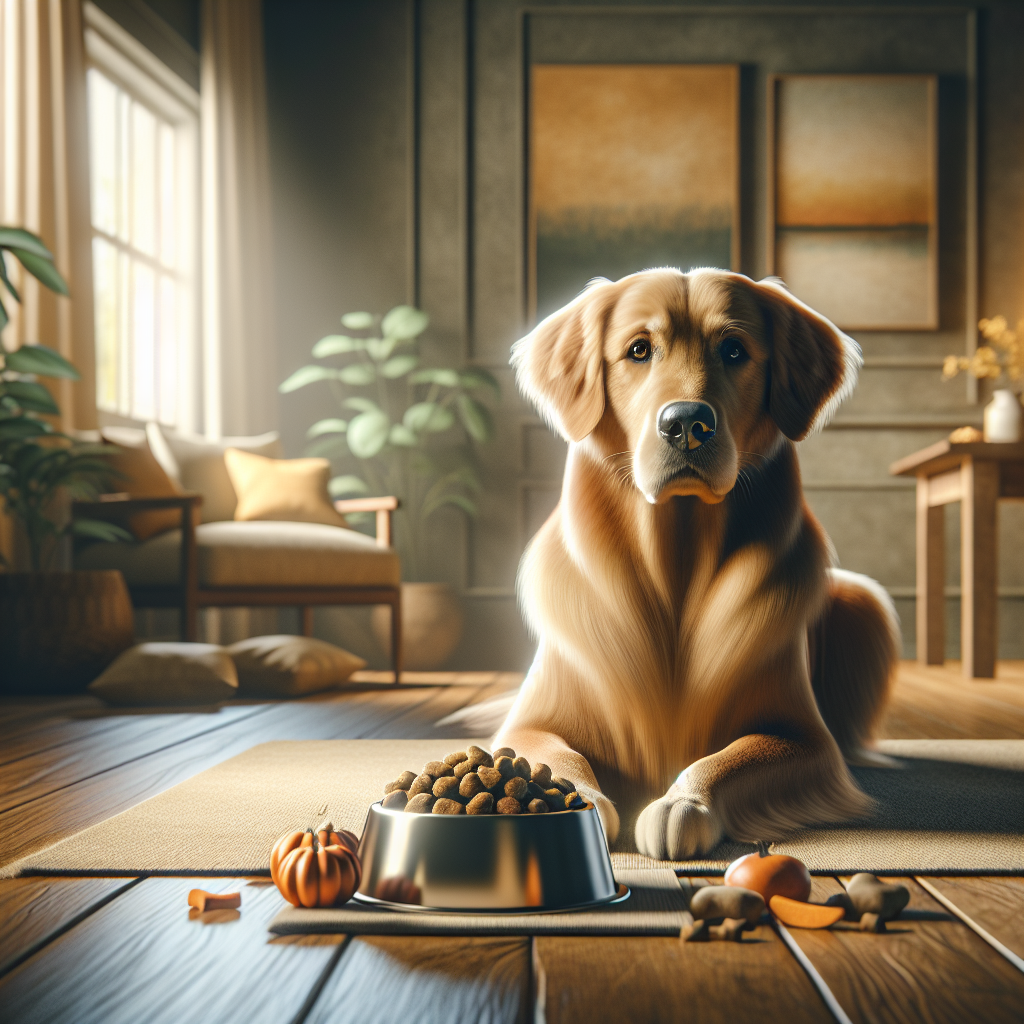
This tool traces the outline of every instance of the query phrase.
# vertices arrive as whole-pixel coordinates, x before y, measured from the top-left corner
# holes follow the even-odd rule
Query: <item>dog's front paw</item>
[[[672,787],[665,796],[649,804],[642,812],[637,821],[635,832],[636,845],[639,852],[659,860],[681,860],[704,854],[714,847],[722,836],[722,828],[712,810],[695,797],[687,795]]]

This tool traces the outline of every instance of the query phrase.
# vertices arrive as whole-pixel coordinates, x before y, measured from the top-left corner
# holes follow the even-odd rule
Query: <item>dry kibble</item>
[[[434,783],[434,779],[428,774],[424,773],[416,777],[408,790],[408,794],[410,798],[423,793],[431,793]]]
[[[429,775],[436,780],[442,777],[453,776],[454,770],[452,766],[442,761],[432,761],[423,766],[423,773]]]
[[[454,767],[468,759],[468,753],[464,751],[458,751],[450,754],[443,758],[444,762]]]
[[[386,795],[396,790],[408,791],[411,785],[417,777],[416,774],[410,771],[405,771],[397,779],[385,786],[385,793]]]
[[[523,800],[527,793],[528,785],[526,781],[520,776],[514,776],[506,782],[504,789],[505,797],[512,797],[519,801]]]
[[[515,798],[506,796],[497,801],[496,808],[498,814],[520,814],[522,810],[520,802]]]
[[[382,807],[392,810],[404,810],[408,801],[408,795],[405,790],[397,789],[386,795],[382,803]]]
[[[465,813],[465,808],[463,804],[455,800],[444,798],[438,800],[434,803],[431,814],[446,814],[455,815]]]
[[[511,778],[516,774],[513,759],[506,756],[502,756],[495,759],[494,763],[494,767],[501,773],[502,777],[506,781]]]
[[[461,779],[475,770],[475,767],[468,759],[461,762],[454,767],[454,778]]]
[[[506,756],[514,759],[516,756],[515,751],[509,747],[496,748],[492,753],[492,757],[496,759],[500,756]]]
[[[527,809],[531,814],[548,813],[549,809],[547,802],[542,799],[534,799],[529,802]]]
[[[486,788],[481,781],[478,774],[472,772],[463,776],[459,784],[458,792],[463,798],[470,799],[484,792]]]
[[[528,783],[531,779],[531,774],[532,770],[529,761],[524,757],[519,756],[513,760],[513,768],[516,775],[522,778]]]
[[[531,773],[531,778],[534,783],[537,784],[542,791],[551,788],[551,780],[552,778],[550,766],[541,763],[534,766]]]
[[[440,800],[444,798],[456,800],[459,794],[460,780],[450,776],[440,778],[435,781],[432,791],[433,795]]]
[[[558,789],[552,788],[544,792],[543,798],[547,803],[552,811],[561,811],[566,809],[565,804],[565,795]]]
[[[566,809],[573,810],[580,809],[586,806],[586,801],[579,793],[574,791],[566,796],[564,800],[564,805]]]
[[[467,749],[467,758],[474,767],[478,767],[482,765],[493,766],[494,762],[491,754],[477,746],[473,745]]]
[[[487,792],[481,792],[472,798],[466,806],[466,814],[492,814],[494,810],[494,798],[492,794]]]
[[[482,766],[477,770],[477,774],[486,789],[494,791],[499,790],[503,784],[503,777],[500,771],[497,767],[490,767]]]
[[[555,788],[559,789],[564,795],[574,792],[576,787],[573,783],[569,781],[554,775],[551,776],[551,785]]]
[[[430,813],[435,802],[436,798],[429,792],[422,792],[412,797],[406,805],[405,810],[408,813]]]
[[[527,793],[530,799],[544,799],[545,790],[536,783],[531,781],[527,785]]]

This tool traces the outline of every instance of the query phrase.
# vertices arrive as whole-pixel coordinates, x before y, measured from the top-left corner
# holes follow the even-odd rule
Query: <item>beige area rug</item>
[[[368,740],[282,741],[259,745],[109,819],[0,869],[0,876],[43,874],[74,875],[231,875],[267,873],[272,842],[285,831],[313,826],[328,816],[335,825],[360,833],[369,804],[380,798],[385,782],[451,750],[452,740]],[[881,742],[882,751],[899,759],[901,768],[854,769],[859,785],[878,802],[872,820],[806,830],[772,846],[773,851],[793,854],[818,873],[1024,874],[1024,740],[911,740]],[[686,874],[715,874],[751,846],[724,843],[707,858],[670,864]],[[617,871],[670,865],[627,852],[612,855]]]

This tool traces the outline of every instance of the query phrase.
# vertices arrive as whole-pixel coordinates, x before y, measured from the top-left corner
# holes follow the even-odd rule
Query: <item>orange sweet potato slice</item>
[[[770,911],[784,924],[795,927],[813,929],[827,928],[843,918],[845,911],[842,906],[827,906],[802,902],[776,895],[769,902]]]
[[[196,908],[200,913],[207,910],[236,909],[241,905],[241,897],[239,892],[219,894],[212,893],[199,889],[191,889],[188,895],[188,906]]]

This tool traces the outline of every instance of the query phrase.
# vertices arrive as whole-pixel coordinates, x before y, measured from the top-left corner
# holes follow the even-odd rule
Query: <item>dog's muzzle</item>
[[[715,436],[716,430],[716,417],[713,408],[705,402],[686,401],[669,402],[660,409],[657,418],[657,427],[660,436],[670,444],[679,449],[690,450],[697,448]]]

